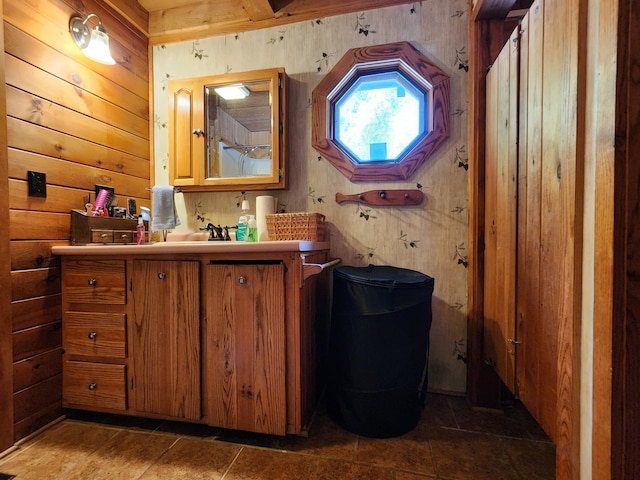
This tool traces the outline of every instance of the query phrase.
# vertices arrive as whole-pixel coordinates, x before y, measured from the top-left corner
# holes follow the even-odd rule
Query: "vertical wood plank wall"
[[[484,327],[484,351],[486,361],[493,366],[509,390],[515,392],[515,345],[516,272],[517,182],[518,73],[519,26],[513,32],[487,74],[487,97],[485,169],[485,216]]]
[[[585,171],[584,261],[583,284],[586,288],[583,303],[583,352],[591,352],[591,358],[586,355],[583,364],[584,379],[581,383],[581,400],[588,406],[591,399],[591,419],[587,414],[581,420],[583,445],[587,445],[581,459],[581,474],[583,478],[603,479],[616,478],[638,478],[640,473],[618,476],[612,474],[612,452],[623,452],[625,447],[612,445],[612,331],[614,306],[625,302],[615,300],[614,285],[617,278],[624,278],[624,272],[614,274],[614,251],[624,256],[624,248],[614,248],[614,224],[615,172],[621,170],[616,164],[615,153],[616,145],[625,145],[622,141],[610,141],[615,137],[616,85],[616,63],[619,76],[627,61],[617,60],[618,44],[622,46],[627,42],[619,42],[616,33],[619,13],[617,0],[589,0],[589,26],[587,62],[586,128]],[[628,106],[637,105],[637,100],[628,104],[625,96],[623,110],[626,114]],[[636,466],[640,452],[628,456]],[[624,461],[618,457],[614,467],[623,469]],[[630,429],[636,439],[638,427]],[[617,396],[614,408],[621,402],[621,396]]]
[[[66,0],[5,0],[3,5],[8,149],[8,182],[11,273],[11,304],[13,363],[14,439],[19,439],[61,415],[61,317],[59,260],[50,255],[50,246],[68,243],[70,236],[70,210],[83,208],[85,199],[97,184],[114,186],[120,205],[126,205],[126,197],[134,197],[139,204],[149,204],[149,193],[146,189],[150,182],[148,39],[103,2],[91,0],[76,1]],[[102,65],[85,58],[68,33],[68,21],[74,13],[99,15],[110,37],[111,50],[117,64],[113,66]],[[29,170],[46,174],[47,198],[28,197],[27,174]]]
[[[520,162],[518,229],[518,267],[517,305],[518,339],[524,343],[517,348],[525,353],[518,374],[518,386],[523,388],[523,401],[555,442],[557,449],[557,479],[579,478],[580,444],[579,420],[580,416],[579,386],[580,374],[580,322],[582,259],[582,225],[584,133],[584,77],[580,39],[586,34],[584,30],[585,9],[578,0],[560,1],[540,0],[533,3],[528,21],[526,64],[522,66],[526,91],[521,91],[519,117],[522,123],[519,136]],[[471,213],[477,210],[476,204],[485,185],[479,183],[470,187]],[[482,238],[470,240],[470,246],[475,245],[474,252],[482,255],[482,240],[489,234],[484,230]],[[477,134],[484,135],[483,128],[473,127],[470,142],[475,142]],[[487,49],[487,41],[483,38],[473,48]],[[482,55],[469,49],[475,61],[482,60]],[[481,286],[470,290],[470,295],[483,291]],[[473,328],[478,319],[477,314],[469,319]],[[476,68],[483,72],[484,65],[476,63]],[[472,27],[472,32],[482,30],[482,26]],[[491,34],[498,38],[499,32],[494,29]],[[471,299],[470,305],[478,303],[477,299]]]
[[[10,273],[9,232],[7,228],[0,228],[0,432],[5,432],[0,437],[0,453],[13,445],[13,406],[12,365],[11,318],[10,314],[11,304]],[[0,225],[9,225],[9,198],[4,192],[8,191],[6,129],[4,128],[6,115],[5,96],[0,94],[0,192],[3,192],[0,196]],[[4,83],[4,61],[0,58],[0,84]],[[3,26],[0,25],[0,45],[4,46]],[[2,7],[2,0],[0,0],[0,11]]]

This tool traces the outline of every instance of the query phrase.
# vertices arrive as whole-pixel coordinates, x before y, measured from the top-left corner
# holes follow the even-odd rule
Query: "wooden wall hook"
[[[419,205],[423,200],[424,196],[421,190],[416,189],[404,190],[390,190],[383,189],[368,191],[356,194],[346,194],[336,193],[336,203],[351,202],[358,202],[375,206],[398,206]]]

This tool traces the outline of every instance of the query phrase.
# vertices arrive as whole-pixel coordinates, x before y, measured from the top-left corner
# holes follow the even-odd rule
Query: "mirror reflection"
[[[253,176],[271,176],[273,167],[272,156],[272,119],[271,80],[267,79],[259,81],[220,86],[212,85],[205,86],[207,149],[205,162],[207,178],[227,178]]]

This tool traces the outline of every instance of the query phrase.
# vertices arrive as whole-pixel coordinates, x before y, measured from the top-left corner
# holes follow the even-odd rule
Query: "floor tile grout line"
[[[490,432],[483,430],[473,430],[461,428],[456,428],[444,426],[439,426],[439,428],[454,431],[492,436],[497,438],[517,440],[542,444],[554,445],[552,441],[546,440],[542,440],[534,438],[528,438],[509,435]]]
[[[457,428],[460,429],[460,426],[457,417],[449,399],[450,398],[445,398],[446,401],[449,408],[449,410],[453,419],[455,423]]]
[[[176,445],[176,443],[180,441],[181,439],[182,438],[178,437],[171,443],[172,444],[160,453],[154,461],[150,463],[146,469],[138,476],[138,479],[142,478],[149,470],[155,466],[162,457],[170,451],[172,447]]]
[[[227,467],[224,472],[220,478],[220,480],[225,480],[228,474],[233,466],[236,462],[241,453],[245,450],[246,446],[241,446],[239,450]]]

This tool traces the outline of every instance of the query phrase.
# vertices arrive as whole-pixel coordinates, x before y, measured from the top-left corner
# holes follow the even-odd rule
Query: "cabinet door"
[[[132,283],[134,318],[130,335],[130,354],[133,359],[132,389],[137,411],[193,420],[199,420],[201,416],[200,363],[199,263],[192,261],[173,261],[135,260],[133,264]]]
[[[203,129],[204,121],[204,96],[203,85],[192,79],[169,81],[170,92],[169,97],[169,183],[176,186],[191,186],[201,184],[204,165],[205,137]]]
[[[207,320],[205,377],[208,385],[207,405],[210,424],[228,428],[282,435],[286,433],[284,279],[284,266],[280,264],[228,264],[224,265],[207,265],[204,272],[205,291],[209,293],[203,301]]]

